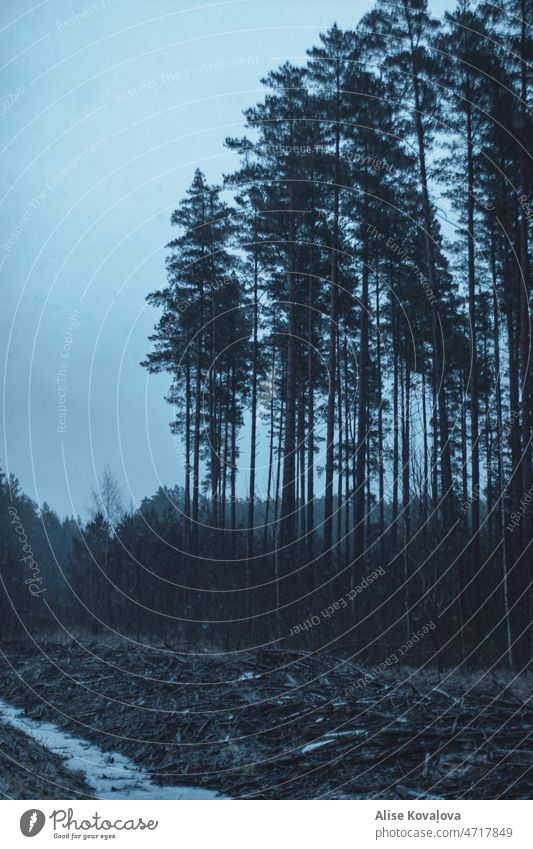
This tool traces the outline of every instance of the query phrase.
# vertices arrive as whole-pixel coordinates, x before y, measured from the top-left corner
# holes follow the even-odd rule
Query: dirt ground
[[[533,775],[533,740],[532,675],[515,678],[508,672],[454,672],[438,676],[434,671],[395,667],[381,673],[332,656],[276,651],[222,655],[184,653],[169,645],[146,649],[133,644],[47,642],[31,649],[4,645],[0,669],[1,699],[23,709],[31,718],[52,722],[108,751],[122,752],[147,770],[156,784],[202,786],[235,798],[439,798],[530,798]],[[0,727],[2,794],[22,798],[74,798],[88,791],[79,776],[64,771],[59,760],[19,734]]]

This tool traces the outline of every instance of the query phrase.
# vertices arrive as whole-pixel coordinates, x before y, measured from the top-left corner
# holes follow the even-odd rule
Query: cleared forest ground
[[[0,799],[65,799],[88,798],[91,794],[91,788],[85,783],[81,774],[65,768],[61,758],[55,755],[24,734],[3,723],[0,723]]]
[[[90,740],[103,750],[122,753],[149,772],[154,784],[209,788],[232,798],[530,798],[533,775],[533,720],[531,674],[515,679],[505,672],[437,674],[396,667],[380,675],[350,661],[330,656],[278,651],[226,654],[186,654],[167,646],[148,649],[125,643],[66,644],[55,642],[24,650],[14,645],[4,645],[0,666],[1,698],[36,720],[54,723],[77,737]],[[18,734],[1,732],[3,793],[23,798],[66,797],[53,782],[72,788],[73,794],[87,792],[83,781],[65,781],[61,761]]]

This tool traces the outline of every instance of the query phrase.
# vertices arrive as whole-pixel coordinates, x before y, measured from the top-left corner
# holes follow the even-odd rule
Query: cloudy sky
[[[168,378],[150,376],[140,367],[157,314],[144,300],[147,293],[165,283],[165,245],[172,236],[169,217],[199,165],[213,182],[237,163],[223,145],[224,137],[242,132],[242,110],[262,96],[259,78],[282,61],[304,62],[306,50],[335,19],[342,26],[353,26],[370,5],[362,0],[234,0],[206,3],[201,0],[3,0],[0,6],[2,121],[0,273],[2,277],[1,337],[3,373],[2,467],[17,475],[25,492],[65,514],[86,513],[96,478],[109,463],[120,483],[126,504],[182,479],[179,457],[168,427],[170,410],[164,399]],[[439,0],[432,8],[439,13],[445,4]]]

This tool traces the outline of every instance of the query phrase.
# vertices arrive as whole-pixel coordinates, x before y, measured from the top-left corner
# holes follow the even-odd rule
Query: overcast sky
[[[237,163],[223,147],[224,137],[242,132],[242,110],[262,97],[259,78],[285,59],[303,63],[306,49],[336,20],[343,27],[353,26],[370,5],[362,0],[236,0],[208,3],[197,0],[57,0],[1,0],[0,17],[2,106],[1,169],[2,237],[0,247],[2,286],[1,336],[3,373],[2,467],[17,475],[24,490],[41,504],[45,500],[61,514],[86,513],[96,477],[108,463],[119,480],[126,505],[184,478],[168,424],[171,410],[164,400],[169,378],[149,375],[140,367],[157,314],[145,301],[146,294],[165,283],[165,244],[173,236],[168,217],[186,189],[198,164],[213,183]],[[445,5],[441,0],[432,7],[439,13]]]

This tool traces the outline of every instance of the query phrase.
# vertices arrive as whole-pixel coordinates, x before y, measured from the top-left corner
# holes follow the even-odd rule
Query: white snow
[[[355,736],[364,735],[368,733],[366,729],[352,729],[347,731],[337,732],[330,732],[325,736],[336,738],[336,737],[351,736]]]
[[[363,729],[351,729],[351,730],[339,732],[328,732],[325,737],[317,741],[309,743],[302,748],[301,752],[304,754],[331,743],[336,738],[346,736],[357,736],[369,733]]]
[[[328,744],[332,742],[331,740],[324,740],[326,739],[315,742],[305,745],[301,750],[302,754],[307,753]]]
[[[185,786],[160,786],[153,783],[147,773],[122,754],[111,752],[105,752],[95,745],[85,740],[74,737],[52,723],[37,721],[25,716],[23,711],[0,700],[0,721],[8,724],[36,740],[42,746],[65,759],[64,766],[68,769],[82,772],[87,782],[94,790],[95,799],[143,799],[176,800],[219,799],[226,798],[213,791]]]

